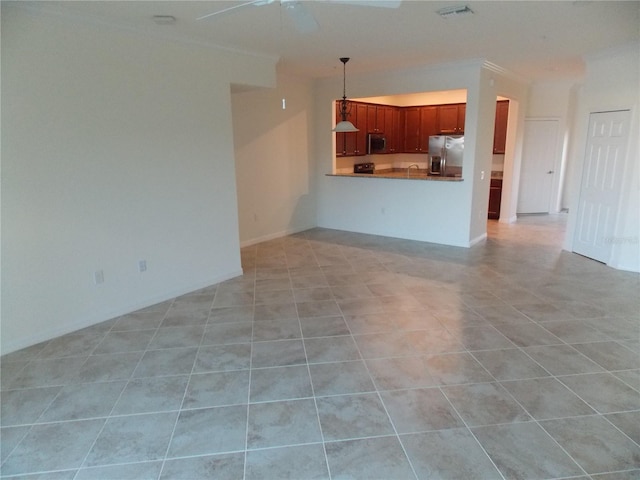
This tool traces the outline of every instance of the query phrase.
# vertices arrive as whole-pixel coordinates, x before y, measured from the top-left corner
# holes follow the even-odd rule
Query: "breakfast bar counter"
[[[449,182],[460,182],[464,179],[460,176],[449,176],[429,175],[426,170],[412,170],[408,173],[406,169],[387,169],[385,170],[377,170],[373,173],[341,173],[325,174],[328,176],[350,177],[367,178],[397,179],[406,180],[436,181],[440,182],[444,181]]]

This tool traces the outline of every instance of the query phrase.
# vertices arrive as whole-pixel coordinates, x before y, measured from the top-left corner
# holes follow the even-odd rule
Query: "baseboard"
[[[41,331],[36,334],[10,342],[3,346],[1,354],[3,355],[82,329],[90,327],[95,325],[144,308],[208,287],[239,276],[243,274],[242,270],[214,277],[206,281],[184,286],[157,296],[149,297],[134,303],[123,306],[122,307],[88,316],[69,323]]]
[[[476,237],[469,242],[469,247],[471,247],[487,239],[487,235],[486,231],[485,233]]]
[[[294,234],[314,228],[314,226],[305,226],[307,227],[302,227],[291,229],[269,234],[263,236],[240,242],[240,247],[243,248],[247,247],[263,242],[280,238],[285,236]]]

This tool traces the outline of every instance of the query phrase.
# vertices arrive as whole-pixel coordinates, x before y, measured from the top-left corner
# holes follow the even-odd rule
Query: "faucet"
[[[411,177],[410,176],[410,170],[413,166],[414,167],[418,170],[419,170],[419,165],[415,163],[410,165],[407,168],[407,178]]]

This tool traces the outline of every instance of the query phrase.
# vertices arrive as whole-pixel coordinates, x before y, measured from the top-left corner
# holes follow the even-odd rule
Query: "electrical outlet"
[[[104,274],[102,270],[97,270],[99,271],[94,272],[94,283],[97,285],[104,283]]]
[[[140,273],[145,272],[147,269],[147,265],[146,260],[139,260],[138,264],[138,268]]]

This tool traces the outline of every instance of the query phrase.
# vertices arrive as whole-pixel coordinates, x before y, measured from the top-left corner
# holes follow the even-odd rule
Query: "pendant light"
[[[352,123],[347,120],[347,117],[349,113],[349,106],[346,95],[346,63],[351,59],[347,57],[343,57],[339,59],[343,64],[343,96],[340,102],[340,111],[341,121],[335,125],[335,128],[331,131],[336,132],[355,132],[360,131]]]

